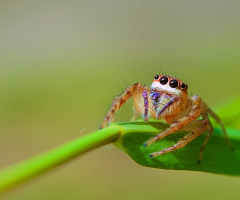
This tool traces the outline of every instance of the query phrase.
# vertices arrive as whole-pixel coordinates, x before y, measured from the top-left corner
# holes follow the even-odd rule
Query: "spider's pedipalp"
[[[142,93],[142,95],[144,99],[144,120],[147,121],[148,119],[148,109],[149,105],[148,98],[148,93],[145,89]]]

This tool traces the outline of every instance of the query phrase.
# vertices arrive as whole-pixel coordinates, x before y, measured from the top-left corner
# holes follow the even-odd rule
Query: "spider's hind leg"
[[[181,129],[181,131],[189,131],[196,130],[200,128],[201,129],[203,129],[203,134],[206,130],[207,131],[207,135],[202,146],[200,150],[199,157],[199,163],[201,163],[203,155],[204,150],[209,140],[211,135],[212,135],[214,128],[213,130],[213,126],[212,126],[208,117],[204,118],[206,119],[198,119],[194,121],[193,121],[189,124]]]
[[[224,125],[222,121],[215,112],[214,112],[210,109],[206,103],[204,103],[200,97],[196,95],[195,94],[192,98],[193,103],[199,105],[200,109],[202,113],[202,116],[209,121],[209,132],[213,132],[213,128],[210,121],[208,117],[208,114],[213,117],[216,121],[221,127],[228,146],[229,146],[230,150],[232,150],[234,149],[230,141],[226,130]]]
[[[224,134],[224,136],[228,145],[230,149],[230,150],[234,150],[234,149],[229,139],[227,132],[223,123],[221,119],[210,109],[208,109],[208,113],[212,116],[221,127]]]
[[[131,121],[135,121],[139,113],[135,110],[134,109],[133,117],[132,115]]]
[[[211,124],[210,120],[209,119],[207,120],[206,129],[208,130],[206,139],[205,139],[203,144],[200,150],[199,158],[198,162],[201,163],[202,161],[203,153],[206,146],[209,140],[211,135],[212,135],[213,131],[214,130],[212,125]]]

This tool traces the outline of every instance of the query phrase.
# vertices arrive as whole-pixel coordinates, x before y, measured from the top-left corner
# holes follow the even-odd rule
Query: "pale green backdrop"
[[[233,96],[239,95],[240,57],[240,1],[210,0],[196,1],[192,0],[174,1],[139,1],[135,0],[121,1],[104,0],[100,1],[71,0],[67,1],[15,1],[0,1],[0,168],[6,167],[97,129],[108,109],[114,96],[122,92],[127,85],[139,82],[150,85],[155,73],[161,73],[176,76],[188,82],[190,94],[199,94],[209,105],[214,106]],[[126,155],[113,147],[110,149],[103,147],[72,161],[4,195],[4,200],[29,200],[56,199],[60,200],[91,199],[111,200],[131,199],[238,199],[240,179],[231,177],[197,172],[159,170],[143,167],[135,163]],[[132,116],[131,105],[127,105],[117,117],[117,121],[127,121]]]

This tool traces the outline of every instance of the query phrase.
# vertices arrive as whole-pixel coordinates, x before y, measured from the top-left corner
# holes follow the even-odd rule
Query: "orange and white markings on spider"
[[[196,138],[207,131],[207,136],[200,151],[199,162],[201,162],[204,149],[213,131],[213,128],[209,119],[209,115],[213,117],[220,125],[230,148],[233,149],[228,138],[226,130],[221,120],[202,100],[199,96],[195,95],[191,97],[188,97],[188,86],[183,82],[175,77],[164,75],[156,75],[152,84],[151,87],[147,87],[143,86],[139,83],[127,87],[125,91],[114,99],[111,107],[101,126],[101,128],[105,127],[114,120],[114,114],[129,98],[133,98],[135,110],[133,119],[139,114],[143,115],[143,120],[147,121],[151,117],[157,119],[163,119],[170,125],[167,129],[158,134],[150,140],[145,142],[144,145],[146,147],[155,142],[165,137],[178,131],[190,131],[190,133],[180,140],[174,145],[160,151],[149,154],[151,158],[179,149],[183,147]]]

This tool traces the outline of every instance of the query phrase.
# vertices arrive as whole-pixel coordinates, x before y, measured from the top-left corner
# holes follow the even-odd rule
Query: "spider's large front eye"
[[[164,85],[168,83],[168,78],[165,76],[164,76],[160,78],[160,82],[163,86]]]
[[[159,77],[159,75],[155,75],[155,79],[156,81]]]
[[[178,81],[174,79],[172,79],[169,83],[170,87],[174,88],[178,87]]]

